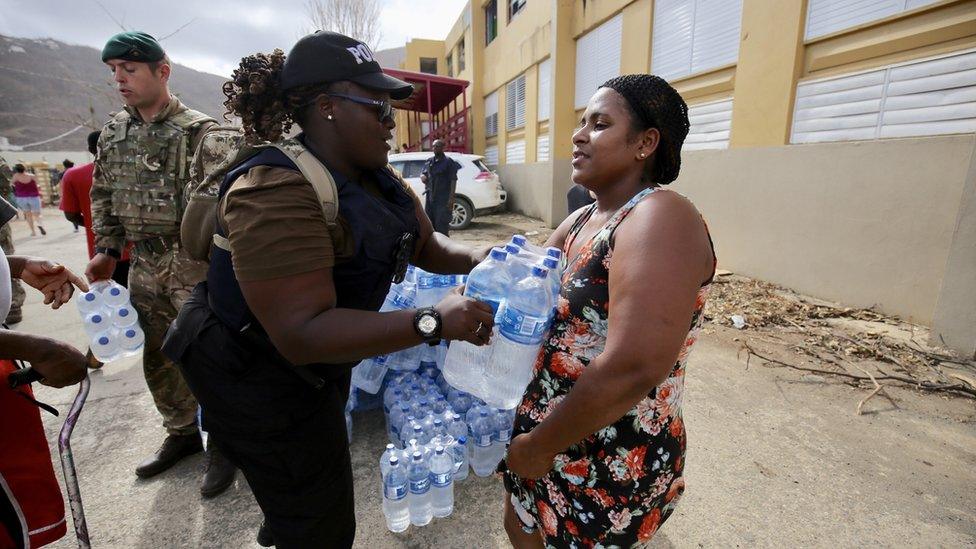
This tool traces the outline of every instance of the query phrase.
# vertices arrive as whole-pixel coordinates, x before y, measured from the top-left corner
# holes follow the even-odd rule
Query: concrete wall
[[[976,246],[976,234],[956,234],[960,209],[976,141],[976,135],[942,137],[685,153],[681,176],[673,187],[694,200],[712,230],[719,260],[726,269],[785,285],[804,293],[857,306],[877,306],[880,310],[931,326],[936,313],[951,248]],[[969,265],[970,282],[974,271]]]
[[[553,179],[551,162],[534,162],[534,163],[500,165],[497,170],[502,184],[508,192],[508,199],[507,208],[512,211],[545,220],[550,217],[549,205],[552,191],[551,186]]]

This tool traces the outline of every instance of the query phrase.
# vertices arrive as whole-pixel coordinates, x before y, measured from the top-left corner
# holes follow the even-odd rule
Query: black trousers
[[[293,373],[281,359],[249,344],[217,319],[207,304],[205,284],[201,284],[194,291],[169,330],[163,345],[163,352],[180,366],[188,385],[203,408],[202,423],[212,440],[244,474],[280,548],[351,548],[355,534],[355,522],[352,471],[343,410],[349,393],[349,371],[326,371],[331,377],[317,390]]]

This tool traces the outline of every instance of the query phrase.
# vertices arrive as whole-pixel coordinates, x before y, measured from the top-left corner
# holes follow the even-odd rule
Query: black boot
[[[211,441],[207,448],[205,471],[204,479],[200,491],[203,498],[212,498],[222,493],[233,483],[235,476],[236,468],[219,450]]]
[[[136,469],[136,475],[141,478],[148,478],[156,475],[170,468],[183,458],[199,452],[204,449],[198,432],[186,435],[168,435],[154,456],[141,463]]]
[[[275,545],[274,538],[265,518],[265,520],[263,520],[257,535],[257,543],[263,547],[271,547]]]

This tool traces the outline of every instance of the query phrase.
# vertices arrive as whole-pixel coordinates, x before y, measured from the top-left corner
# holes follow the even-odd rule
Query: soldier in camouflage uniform
[[[12,279],[12,301],[10,310],[5,320],[0,320],[8,324],[15,324],[22,321],[22,308],[26,295],[24,288],[19,280]],[[0,197],[10,200],[12,192],[11,181],[12,171],[3,159],[0,159]],[[0,229],[0,246],[6,255],[13,255],[15,250],[13,242],[12,229],[9,223],[5,223]]]
[[[109,279],[126,241],[134,242],[129,279],[130,296],[146,336],[143,363],[146,381],[169,434],[156,454],[136,467],[137,476],[147,478],[163,472],[184,457],[203,450],[196,423],[197,403],[178,368],[159,351],[164,334],[194,286],[205,277],[207,264],[189,258],[181,243],[179,233],[183,209],[183,189],[187,185],[192,155],[201,138],[216,121],[186,107],[167,90],[171,66],[158,42],[147,33],[127,32],[112,37],[102,51],[102,59],[110,69],[126,107],[104,126],[99,140],[91,193],[92,223],[96,239],[96,254],[85,271],[91,281]],[[206,497],[214,497],[232,484],[235,468],[213,447],[208,449],[207,471],[200,491]]]

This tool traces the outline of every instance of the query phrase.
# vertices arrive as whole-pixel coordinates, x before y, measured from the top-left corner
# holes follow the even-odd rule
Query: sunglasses
[[[386,100],[379,100],[350,95],[338,93],[329,93],[325,95],[332,97],[336,97],[348,100],[355,103],[372,106],[376,108],[377,115],[380,122],[385,122],[393,119],[395,111],[390,102]]]

